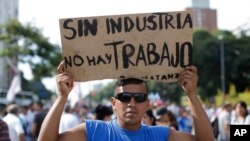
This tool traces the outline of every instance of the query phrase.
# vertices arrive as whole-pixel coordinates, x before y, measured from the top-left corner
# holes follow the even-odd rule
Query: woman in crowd
[[[147,109],[145,116],[144,114],[143,121],[141,121],[145,124],[152,126],[156,125],[156,119],[154,115],[153,116],[153,112],[150,108],[148,111]]]
[[[231,124],[242,125],[249,125],[250,123],[250,117],[249,113],[247,109],[247,104],[243,101],[238,101],[240,102],[236,103],[235,108],[235,116],[233,116],[231,120]]]
[[[175,115],[169,110],[166,109],[168,108],[162,107],[158,109],[156,113],[156,125],[167,126],[173,129],[178,130],[179,130],[177,120]]]

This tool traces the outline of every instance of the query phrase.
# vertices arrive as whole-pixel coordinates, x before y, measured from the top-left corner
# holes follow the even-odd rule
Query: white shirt
[[[79,120],[74,114],[68,113],[63,113],[61,117],[59,129],[59,133],[61,133],[79,124],[80,124]]]
[[[222,110],[218,117],[219,129],[219,137],[217,137],[221,140],[227,140],[228,136],[226,131],[225,128],[225,127],[230,125],[230,117],[231,117],[229,112],[224,110]]]
[[[246,116],[244,120],[240,120],[240,119],[236,117],[238,116],[234,116],[231,121],[231,124],[234,125],[250,125],[250,114]]]
[[[9,129],[9,133],[11,141],[19,141],[19,136],[20,134],[24,134],[24,129],[23,129],[21,121],[16,115],[10,113],[6,115],[3,119],[7,124]]]

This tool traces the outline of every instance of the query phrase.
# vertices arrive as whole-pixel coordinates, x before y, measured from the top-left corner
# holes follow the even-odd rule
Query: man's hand
[[[197,69],[195,66],[188,66],[188,68],[187,66],[183,72],[182,72],[180,76],[179,83],[187,95],[194,94],[196,93],[197,83],[198,80]]]
[[[64,61],[62,61],[59,65],[57,69],[57,85],[59,93],[59,95],[64,97],[65,95],[67,99],[68,95],[73,88],[74,80],[74,79],[71,73],[70,73],[66,71],[65,72],[64,65]]]

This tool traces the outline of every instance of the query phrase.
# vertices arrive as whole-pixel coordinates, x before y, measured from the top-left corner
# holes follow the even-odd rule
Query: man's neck
[[[117,124],[122,128],[127,130],[134,131],[139,130],[141,126],[141,123],[131,123],[117,119]]]

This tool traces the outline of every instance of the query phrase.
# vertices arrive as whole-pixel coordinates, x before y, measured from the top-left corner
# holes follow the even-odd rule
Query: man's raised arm
[[[82,141],[85,141],[85,132],[84,125],[82,124],[61,134],[59,134],[59,125],[64,106],[67,101],[68,96],[70,92],[73,88],[74,80],[73,76],[68,72],[64,70],[64,62],[61,62],[58,67],[57,70],[57,85],[59,93],[58,96],[54,102],[52,107],[50,109],[42,125],[38,139],[38,141],[44,141],[69,140],[69,141],[74,140],[78,140],[80,137]]]
[[[197,85],[198,77],[197,72],[197,68],[194,66],[188,66],[181,75],[180,78],[179,83],[185,92],[189,99],[190,106],[191,108],[191,112],[193,119],[194,124],[195,134],[194,136],[186,133],[174,131],[171,130],[169,138],[169,141],[179,140],[194,141],[211,141],[215,140],[214,137],[213,132],[210,121],[209,120],[206,113],[203,108],[196,94]]]

